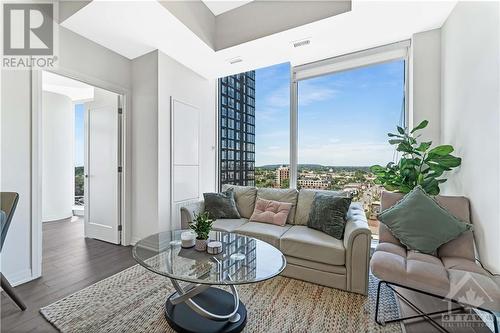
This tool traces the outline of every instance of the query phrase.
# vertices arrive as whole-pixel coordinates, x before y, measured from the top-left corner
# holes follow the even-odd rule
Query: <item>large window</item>
[[[405,60],[396,60],[390,62],[380,63],[299,81],[297,86],[298,104],[298,132],[297,137],[298,149],[297,188],[340,190],[351,193],[355,201],[362,203],[374,233],[378,226],[376,216],[380,207],[381,186],[374,184],[374,177],[368,168],[372,165],[377,164],[385,165],[396,158],[394,149],[387,141],[387,133],[392,131],[404,120],[405,102]]]
[[[243,73],[219,79],[219,132],[220,130],[219,141],[220,150],[219,154],[220,184],[255,185],[255,71]]]
[[[220,146],[219,155],[220,184],[253,185],[260,187],[277,187],[276,169],[289,163],[290,126],[289,122],[290,108],[290,64],[286,63],[268,67],[219,79],[219,142]]]
[[[373,232],[377,230],[376,216],[379,211],[381,188],[374,184],[374,176],[368,168],[374,164],[385,164],[398,158],[395,151],[387,142],[387,133],[393,131],[397,125],[406,126],[406,75],[408,42],[402,42],[339,57],[291,68],[289,64],[277,65],[220,79],[220,182],[261,187],[289,188],[287,187],[346,191],[363,204]],[[252,133],[243,133],[240,126],[244,126],[241,119],[249,122]],[[250,90],[242,88],[247,81],[254,85]],[[245,150],[248,144],[252,145],[252,151]],[[252,112],[249,119],[247,109]]]

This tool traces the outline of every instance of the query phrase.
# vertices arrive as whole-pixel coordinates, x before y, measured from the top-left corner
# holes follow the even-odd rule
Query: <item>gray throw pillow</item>
[[[229,190],[219,193],[204,193],[204,201],[205,211],[209,213],[212,219],[236,219],[240,218],[236,205],[234,197],[234,193],[232,189],[227,189]]]
[[[346,216],[352,200],[350,197],[342,196],[338,196],[338,194],[327,194],[319,192],[315,194],[315,195],[309,217],[307,227],[321,231],[339,240],[343,239],[346,222]]]
[[[437,249],[442,245],[456,238],[465,231],[472,229],[472,225],[459,220],[449,212],[443,208],[419,186],[417,186],[392,207],[380,213],[378,217],[379,221],[385,224],[396,238],[409,249],[418,251],[428,254],[435,254]]]

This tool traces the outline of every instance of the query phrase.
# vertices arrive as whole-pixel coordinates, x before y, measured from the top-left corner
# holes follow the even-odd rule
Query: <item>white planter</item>
[[[206,251],[208,240],[204,240],[196,239],[195,244],[195,250],[202,252]]]

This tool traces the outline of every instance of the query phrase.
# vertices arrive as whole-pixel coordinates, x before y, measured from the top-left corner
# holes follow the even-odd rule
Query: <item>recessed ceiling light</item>
[[[233,58],[227,60],[230,64],[234,64],[244,61],[240,58],[242,57],[237,57]]]
[[[311,42],[310,38],[307,38],[303,39],[290,42],[292,43],[292,44],[295,48],[305,46],[310,44]]]

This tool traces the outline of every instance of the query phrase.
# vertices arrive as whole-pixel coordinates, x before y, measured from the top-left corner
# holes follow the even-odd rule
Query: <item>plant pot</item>
[[[205,240],[197,239],[196,238],[195,245],[195,250],[202,252],[206,251],[208,240],[204,239]]]

